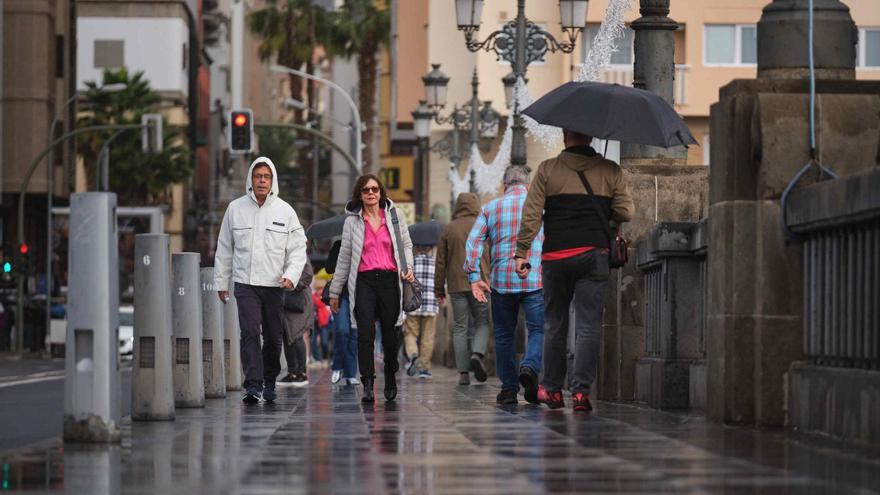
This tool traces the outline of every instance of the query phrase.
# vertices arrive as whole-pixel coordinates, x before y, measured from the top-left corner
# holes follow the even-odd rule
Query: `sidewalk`
[[[485,385],[458,388],[454,370],[436,369],[433,381],[401,377],[399,402],[361,406],[355,388],[330,386],[328,370],[312,370],[307,389],[281,388],[277,404],[241,405],[238,393],[208,403],[205,409],[178,409],[175,422],[135,423],[125,420],[122,446],[51,445],[19,451],[1,460],[9,466],[5,481],[10,490],[37,490],[50,493],[131,494],[175,493],[248,494],[314,493],[319,494],[427,494],[645,493],[806,494],[876,493],[880,484],[880,458],[876,453],[845,450],[830,442],[783,432],[726,427],[697,418],[620,404],[597,403],[598,413],[588,416],[531,405],[496,406],[493,399],[498,390],[492,379]],[[381,398],[381,377],[376,390]]]

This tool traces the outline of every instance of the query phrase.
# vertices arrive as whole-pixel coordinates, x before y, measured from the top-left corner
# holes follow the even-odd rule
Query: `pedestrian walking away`
[[[608,287],[610,242],[607,225],[602,221],[627,222],[633,217],[635,208],[621,168],[615,163],[602,157],[590,145],[592,137],[564,130],[565,147],[561,154],[540,164],[527,196],[518,235],[516,254],[517,273],[523,277],[531,277],[537,265],[529,255],[530,241],[540,235],[543,222],[544,241],[542,259],[542,273],[545,301],[544,376],[539,391],[539,400],[552,408],[564,407],[562,389],[567,367],[567,346],[570,308],[574,297],[575,340],[574,359],[570,388],[574,410],[587,412],[592,409],[588,394],[597,372],[605,296]]]
[[[291,385],[297,387],[302,387],[308,385],[307,370],[307,359],[304,335],[314,327],[314,304],[310,285],[313,279],[313,269],[310,262],[306,261],[301,277],[293,290],[284,291],[284,329],[283,350],[289,371],[278,381],[278,385]]]
[[[405,220],[396,210],[379,178],[371,173],[358,178],[352,192],[352,199],[346,207],[347,218],[344,226],[340,251],[330,293],[331,310],[338,313],[340,296],[344,287],[348,289],[351,318],[358,323],[358,361],[364,389],[361,401],[369,403],[375,401],[373,388],[375,377],[374,352],[377,320],[381,326],[385,382],[384,393],[386,400],[392,401],[397,397],[396,374],[398,370],[399,334],[396,328],[404,322],[402,282],[414,280],[412,246]],[[397,262],[398,242],[394,228],[399,228],[405,254],[405,263]]]
[[[486,293],[491,292],[497,373],[501,381],[502,390],[496,399],[499,404],[516,404],[519,387],[523,386],[525,399],[531,403],[538,404],[538,379],[542,366],[544,319],[544,302],[539,268],[522,279],[516,274],[514,255],[522,210],[528,190],[529,168],[522,166],[511,166],[505,171],[503,179],[506,194],[483,206],[469,234],[466,244],[466,260],[463,267],[469,278],[474,298],[483,303],[487,302]],[[515,334],[520,307],[524,310],[528,334],[524,356],[517,371]],[[489,285],[481,279],[479,262],[485,241],[489,242],[491,272]],[[534,266],[539,267],[543,238],[543,234],[539,231],[530,244],[526,255]]]
[[[251,404],[264,400],[275,401],[275,381],[280,371],[280,356],[283,337],[283,289],[293,289],[295,281],[299,281],[307,259],[304,231],[293,208],[278,196],[277,172],[271,160],[260,156],[249,166],[246,194],[230,203],[224,215],[218,238],[214,264],[214,279],[221,301],[227,303],[229,282],[234,282],[234,294],[237,301],[241,334],[241,359],[245,374],[243,402]]]
[[[350,385],[360,384],[356,374],[358,369],[357,358],[357,328],[352,325],[347,287],[344,286],[339,299],[339,311],[335,314],[333,323],[334,331],[333,356],[331,367],[331,383],[335,384],[343,380]],[[329,274],[334,275],[342,240],[337,240],[333,244],[329,253],[325,270]],[[329,294],[329,282],[325,294]]]
[[[466,258],[466,241],[480,211],[480,202],[478,197],[471,193],[462,193],[457,197],[452,221],[443,228],[437,247],[435,282],[435,290],[441,306],[444,304],[447,294],[451,302],[454,322],[453,329],[453,343],[456,366],[460,375],[458,384],[467,386],[470,382],[470,373],[472,370],[477,381],[484,382],[487,377],[484,358],[488,344],[489,328],[489,312],[487,303],[478,301],[473,295],[467,273],[462,269]],[[488,281],[489,265],[489,249],[484,248],[483,253],[480,259],[480,276],[484,283]],[[469,320],[474,324],[469,327]]]
[[[435,259],[432,246],[416,246],[416,253],[414,257],[414,274],[417,279],[423,282],[423,295],[422,304],[417,310],[407,313],[405,323],[404,343],[407,360],[406,368],[408,376],[418,376],[425,379],[433,377],[430,370],[435,338],[436,319],[439,309],[434,289],[435,265]]]

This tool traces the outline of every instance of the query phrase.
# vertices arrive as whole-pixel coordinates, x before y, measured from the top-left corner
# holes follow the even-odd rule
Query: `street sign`
[[[253,129],[253,112],[249,109],[232,110],[229,115],[228,134],[227,138],[229,146],[230,153],[239,154],[248,153],[252,152],[254,148]]]

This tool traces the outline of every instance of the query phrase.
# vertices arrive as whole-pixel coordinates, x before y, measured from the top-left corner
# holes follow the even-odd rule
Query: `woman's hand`
[[[415,278],[412,270],[408,270],[408,271],[400,273],[400,276],[402,280],[412,283],[415,279]]]
[[[331,311],[335,314],[336,313],[338,313],[339,305],[339,299],[337,298],[331,298],[329,299],[330,307]]]

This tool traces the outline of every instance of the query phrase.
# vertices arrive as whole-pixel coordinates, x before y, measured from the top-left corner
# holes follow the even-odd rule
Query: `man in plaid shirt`
[[[486,292],[491,292],[497,373],[502,383],[502,390],[496,399],[499,404],[516,404],[519,385],[523,386],[525,400],[537,404],[537,377],[542,367],[544,307],[540,265],[543,237],[543,230],[533,240],[528,256],[530,263],[535,267],[524,280],[517,275],[514,256],[522,209],[526,199],[529,180],[529,169],[522,166],[511,166],[505,171],[504,178],[505,195],[483,206],[470,232],[466,245],[467,256],[463,268],[468,275],[474,297],[483,302],[487,301]],[[526,349],[517,374],[515,335],[520,306],[524,309],[528,334]],[[480,258],[482,254],[483,244],[487,239],[491,247],[491,287],[480,279]]]
[[[408,359],[405,365],[408,375],[413,376],[418,372],[419,378],[431,378],[430,363],[434,347],[436,315],[440,311],[434,289],[435,261],[431,246],[415,246],[416,254],[413,261],[413,270],[415,277],[423,284],[422,303],[418,309],[406,314],[404,339],[405,351]]]

